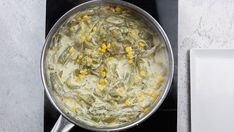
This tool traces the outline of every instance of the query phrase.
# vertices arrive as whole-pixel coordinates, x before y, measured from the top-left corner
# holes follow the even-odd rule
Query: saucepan
[[[173,78],[174,68],[174,62],[173,55],[170,43],[168,38],[166,34],[158,22],[150,15],[145,11],[137,6],[124,1],[118,0],[96,0],[92,1],[89,1],[85,3],[79,5],[73,8],[63,15],[54,25],[47,36],[42,52],[41,61],[41,71],[42,81],[47,95],[49,99],[53,105],[61,114],[59,118],[51,131],[53,132],[62,131],[68,131],[75,125],[82,127],[82,128],[94,131],[118,131],[127,129],[137,125],[145,120],[153,114],[160,106],[163,102],[167,95],[170,89],[171,83]],[[46,81],[45,66],[45,62],[46,54],[48,51],[49,47],[52,37],[58,29],[70,16],[79,11],[81,11],[89,7],[93,6],[104,5],[102,4],[117,5],[122,6],[126,8],[128,8],[132,10],[151,25],[157,33],[160,38],[165,45],[166,50],[168,55],[169,68],[168,69],[167,79],[163,89],[158,100],[153,106],[153,107],[149,112],[139,119],[133,122],[118,127],[108,128],[99,128],[93,127],[77,121],[70,116],[61,109],[53,96],[51,92],[51,88],[48,84],[47,79]]]

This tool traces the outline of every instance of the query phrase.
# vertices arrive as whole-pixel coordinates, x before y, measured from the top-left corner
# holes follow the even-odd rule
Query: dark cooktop
[[[178,43],[177,39],[178,33],[178,0],[124,0],[136,5],[140,7],[146,11],[150,14],[158,21],[165,31],[168,36],[169,40],[170,40],[174,55],[175,65],[175,72],[173,81],[170,92],[158,111],[157,111],[148,119],[139,125],[133,128],[126,130],[127,131],[134,132],[149,131],[156,130],[160,132],[177,132],[177,67]],[[52,27],[57,20],[66,12],[75,6],[81,3],[88,1],[89,0],[47,0],[46,11],[46,35]],[[45,93],[44,108],[44,131],[49,132],[52,128],[59,116],[59,112],[52,106]],[[76,126],[70,132],[86,132],[88,131]]]

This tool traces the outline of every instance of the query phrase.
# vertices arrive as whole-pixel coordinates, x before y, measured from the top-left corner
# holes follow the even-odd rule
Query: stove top
[[[163,103],[157,111],[149,118],[145,121],[139,125],[133,128],[126,130],[131,132],[142,131],[157,130],[165,132],[177,132],[177,65],[178,65],[177,61],[178,57],[177,58],[178,52],[178,11],[178,0],[146,0],[142,1],[138,0],[125,0],[138,6],[146,11],[154,17],[158,21],[165,31],[171,43],[172,48],[174,56],[175,64],[175,70],[174,77],[170,91],[167,97]],[[89,0],[47,0],[46,11],[46,36],[49,31],[57,20],[66,12],[77,5]],[[52,128],[58,118],[60,114],[53,106],[45,94],[44,107],[44,131],[49,132]],[[76,126],[70,131],[73,132],[77,131],[82,132],[86,132],[88,131]]]

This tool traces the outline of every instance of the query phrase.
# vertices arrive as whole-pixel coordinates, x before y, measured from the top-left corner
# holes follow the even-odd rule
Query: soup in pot
[[[166,82],[168,73],[168,60],[167,51],[163,42],[157,33],[145,20],[137,16],[130,10],[120,6],[103,5],[103,6],[90,7],[82,11],[77,12],[65,21],[52,37],[46,57],[46,68],[47,80],[60,107],[65,112],[77,120],[91,126],[99,127],[114,127],[132,122],[142,117],[149,112],[156,102]]]

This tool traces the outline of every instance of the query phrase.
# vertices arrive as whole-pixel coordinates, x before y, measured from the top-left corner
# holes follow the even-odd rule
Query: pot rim
[[[82,127],[82,128],[94,131],[118,131],[123,130],[136,126],[140,123],[141,123],[151,116],[154,112],[158,110],[162,103],[165,99],[170,89],[171,84],[173,79],[174,69],[174,61],[173,54],[169,39],[163,29],[160,25],[152,16],[142,9],[137,6],[127,2],[119,0],[93,0],[78,5],[68,11],[62,16],[60,17],[50,30],[46,38],[42,51],[40,65],[41,77],[44,88],[48,97],[50,101],[53,105],[59,112],[61,114],[68,120],[78,126]],[[147,113],[142,117],[133,122],[127,123],[124,124],[117,127],[99,128],[91,126],[71,118],[57,105],[55,99],[48,89],[48,85],[46,82],[44,65],[46,48],[47,49],[51,39],[54,34],[64,21],[77,11],[79,8],[91,5],[100,4],[102,3],[107,4],[115,4],[129,8],[141,14],[145,19],[151,23],[158,32],[158,33],[163,40],[166,46],[167,50],[169,65],[169,70],[167,82],[164,88],[163,94],[161,96],[153,107],[150,112]]]

